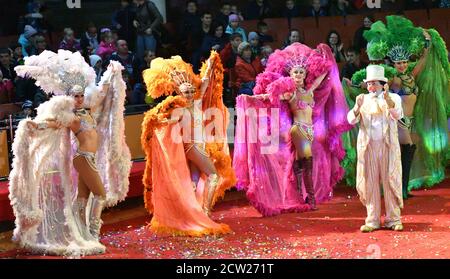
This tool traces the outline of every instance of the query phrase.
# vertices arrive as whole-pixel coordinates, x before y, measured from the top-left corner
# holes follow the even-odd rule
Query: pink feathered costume
[[[333,194],[333,188],[339,180],[343,177],[344,171],[339,162],[344,158],[345,152],[342,145],[341,134],[351,128],[346,119],[348,108],[340,81],[338,68],[329,46],[320,43],[315,50],[299,43],[295,43],[282,50],[278,50],[270,56],[265,72],[257,76],[257,83],[254,90],[255,94],[269,94],[271,100],[264,100],[242,95],[237,98],[237,120],[233,166],[238,180],[238,189],[244,189],[250,202],[263,216],[271,216],[286,212],[303,212],[310,208],[300,197],[292,167],[295,157],[295,148],[291,143],[289,131],[293,122],[292,115],[286,102],[280,100],[279,96],[286,92],[294,92],[296,83],[289,77],[288,69],[294,59],[307,56],[305,89],[309,88],[316,78],[325,72],[329,72],[327,76],[315,91],[314,96],[315,105],[313,111],[314,139],[312,144],[313,162],[313,181],[317,202],[329,201]],[[263,142],[272,136],[276,136],[278,144],[274,152],[267,153],[264,149],[269,146]],[[279,108],[279,120],[270,116],[272,108]],[[270,128],[280,131],[278,135],[271,133]]]

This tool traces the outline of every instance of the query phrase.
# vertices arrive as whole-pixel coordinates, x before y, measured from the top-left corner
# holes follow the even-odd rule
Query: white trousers
[[[381,223],[381,201],[380,184],[383,184],[383,191],[386,214],[384,223],[386,227],[391,227],[398,224],[401,224],[401,211],[395,200],[395,198],[389,188],[388,175],[388,155],[390,151],[387,145],[381,140],[379,141],[372,141],[368,144],[365,156],[365,176],[367,185],[366,186],[366,203],[367,217],[365,221],[365,225],[375,228],[379,228]]]

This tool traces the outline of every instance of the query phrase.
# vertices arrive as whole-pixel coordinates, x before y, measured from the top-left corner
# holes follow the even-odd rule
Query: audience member
[[[268,1],[269,0],[252,0],[247,6],[245,13],[245,19],[248,20],[262,19],[270,17],[271,7],[271,6]]]
[[[64,31],[64,37],[63,39],[59,45],[59,49],[68,50],[73,52],[80,51],[81,51],[81,47],[79,42],[75,37],[73,29],[69,28],[65,28]]]
[[[266,45],[264,44],[274,42],[274,40],[272,36],[267,34],[269,29],[267,23],[263,21],[259,21],[257,24],[257,32],[259,40],[261,45]]]
[[[331,30],[328,35],[327,38],[326,42],[331,49],[337,63],[344,62],[345,62],[345,56],[344,51],[343,44],[341,41],[340,36],[338,32],[334,30]]]
[[[322,6],[321,5],[321,1],[319,0],[312,0],[312,3],[310,7],[309,6],[308,15],[311,16],[315,17],[322,16],[326,16],[327,14],[326,8]]]
[[[145,50],[151,50],[155,53],[157,42],[156,36],[161,35],[160,26],[163,22],[163,18],[156,6],[152,1],[146,0],[134,0],[137,5],[136,12],[136,19],[132,22],[137,31],[136,55],[140,59],[142,58]]]
[[[347,61],[343,67],[341,71],[341,77],[344,79],[352,80],[351,79],[354,73],[361,69],[365,69],[368,64],[360,60],[360,52],[358,48],[354,47],[349,47],[346,51],[346,57]]]
[[[253,55],[251,47],[248,42],[242,42],[238,48],[238,55],[236,59],[236,64],[234,68],[236,75],[236,86],[238,89],[238,94],[253,95],[253,89],[255,85],[256,76],[263,71],[263,67],[260,61],[260,58]]]
[[[112,35],[111,30],[107,28],[103,28],[101,31],[101,41],[97,50],[96,54],[100,56],[101,57],[103,61],[107,61],[111,55],[111,54],[117,50]]]
[[[229,20],[229,24],[227,28],[226,29],[226,33],[229,34],[237,33],[241,34],[242,38],[243,41],[247,41],[247,38],[245,30],[239,26],[239,18],[237,15],[231,14],[230,13]]]

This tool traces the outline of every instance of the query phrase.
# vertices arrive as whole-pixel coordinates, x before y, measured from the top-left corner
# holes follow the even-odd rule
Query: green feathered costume
[[[450,158],[450,154],[448,146],[448,119],[450,110],[449,99],[449,87],[450,69],[448,59],[448,53],[444,42],[437,31],[433,29],[427,29],[432,39],[423,69],[416,77],[415,82],[419,89],[414,111],[414,123],[413,130],[420,139],[416,144],[417,150],[413,160],[410,174],[409,189],[417,189],[423,186],[431,186],[438,183],[444,179],[446,167]],[[376,21],[364,35],[368,42],[367,53],[371,61],[383,60],[394,47],[399,46],[408,51],[414,57],[419,58],[423,52],[426,44],[422,28],[415,27],[408,19],[398,16],[386,16],[387,26],[381,21]],[[346,170],[345,180],[348,185],[355,186],[356,168],[356,138],[358,132],[357,127],[342,136],[347,155],[341,164]],[[343,82],[344,91],[350,108],[354,107],[354,101],[357,95],[365,91],[358,86],[365,77],[365,69],[355,73],[352,78],[352,88]],[[397,74],[396,69],[385,65],[385,76],[390,79]],[[409,63],[408,72],[412,71],[416,64],[414,62]]]

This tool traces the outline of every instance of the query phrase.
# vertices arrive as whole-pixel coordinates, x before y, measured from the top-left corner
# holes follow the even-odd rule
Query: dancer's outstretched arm
[[[207,63],[207,68],[204,77],[202,78],[202,82],[200,90],[202,97],[209,85],[210,79],[211,74],[214,68],[215,60],[215,56],[212,56],[207,60],[206,65]]]
[[[323,74],[319,76],[319,77],[315,79],[313,83],[309,89],[310,92],[314,92],[318,86],[322,83],[323,79],[326,77],[327,73],[323,73]]]

